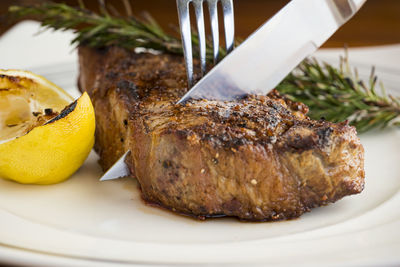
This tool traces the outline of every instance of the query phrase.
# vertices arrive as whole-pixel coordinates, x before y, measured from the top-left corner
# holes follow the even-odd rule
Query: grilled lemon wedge
[[[91,150],[94,142],[95,120],[93,107],[89,97],[85,92],[76,102],[63,90],[44,78],[27,71],[13,70],[0,70],[0,177],[26,184],[51,184],[60,182],[71,176],[83,163]]]

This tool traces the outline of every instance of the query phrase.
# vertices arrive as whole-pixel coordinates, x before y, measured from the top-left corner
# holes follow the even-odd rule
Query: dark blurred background
[[[356,16],[336,33],[325,45],[325,47],[342,47],[345,43],[352,47],[357,46],[384,45],[382,44],[400,43],[400,0],[368,0],[366,4]],[[244,38],[253,31],[288,2],[288,0],[234,0],[235,8],[236,32],[237,36]],[[144,11],[149,11],[166,30],[172,24],[177,25],[177,16],[175,0],[130,0],[134,13],[139,14]],[[0,0],[0,14],[6,13],[9,5],[40,2],[40,0]],[[105,1],[119,11],[123,12],[124,6],[121,0],[107,0]],[[84,0],[84,2],[90,9],[97,9],[98,5],[98,0]],[[11,26],[4,22],[0,26],[0,34],[7,30]],[[64,2],[73,5],[77,5],[77,0],[65,0],[60,2]]]

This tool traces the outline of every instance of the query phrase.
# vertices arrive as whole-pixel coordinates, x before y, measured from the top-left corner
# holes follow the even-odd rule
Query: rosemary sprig
[[[395,125],[400,126],[396,119],[400,118],[400,99],[386,94],[383,87],[381,95],[376,92],[377,78],[372,70],[368,84],[362,81],[350,70],[346,55],[338,69],[326,63],[322,64],[315,60],[305,60],[277,87],[278,91],[287,95],[291,100],[305,103],[310,109],[309,116],[314,119],[324,118],[330,121],[337,122],[348,120],[350,124],[356,126],[359,132],[364,132],[377,127],[383,128],[389,125]],[[133,17],[129,12],[127,17],[110,15],[103,1],[100,1],[100,13],[96,13],[84,8],[83,4],[79,7],[72,7],[61,3],[45,2],[37,5],[19,6],[11,6],[8,14],[15,18],[32,17],[41,22],[43,27],[59,30],[72,29],[77,36],[71,43],[76,44],[82,44],[94,47],[101,47],[115,45],[131,49],[138,47],[153,49],[167,53],[182,54],[181,43],[179,39],[166,33],[152,17],[147,15],[142,18]],[[207,59],[212,62],[212,50],[209,42],[207,48]],[[198,44],[197,35],[192,36],[194,44]],[[222,48],[219,55],[224,56],[225,52]],[[199,53],[195,49],[194,54]]]
[[[130,15],[126,17],[120,16],[112,16],[108,11],[103,1],[100,0],[100,12],[98,13],[92,11],[85,8],[82,1],[80,7],[73,7],[62,3],[46,2],[34,5],[16,6],[9,7],[9,14],[11,18],[18,19],[26,17],[33,18],[41,22],[43,27],[48,29],[51,28],[58,30],[73,30],[77,37],[72,40],[72,44],[82,44],[93,47],[102,47],[115,45],[129,49],[140,47],[157,50],[163,52],[182,55],[182,50],[181,41],[174,36],[167,34],[157,22],[150,15],[146,13],[140,18]],[[213,52],[210,44],[210,40],[207,40],[207,59],[210,63],[213,58]],[[192,40],[194,44],[198,46],[199,41],[197,35],[193,35]],[[223,58],[226,54],[224,50],[220,48],[220,54]],[[194,48],[193,54],[198,57],[198,51]]]
[[[380,85],[382,93],[378,94],[376,91],[378,80],[373,67],[367,84],[363,81],[359,79],[357,73],[352,71],[349,66],[347,54],[341,61],[339,69],[335,68],[327,63],[322,64],[314,59],[308,59],[304,61],[290,74],[285,79],[276,89],[282,93],[286,94],[289,99],[306,104],[310,108],[309,116],[314,119],[319,119],[323,118],[329,121],[338,122],[348,120],[350,124],[355,126],[359,132],[365,132],[374,128],[384,128],[390,124],[400,126],[400,123],[395,121],[400,117],[400,99],[386,94],[385,90],[382,84]]]
[[[143,47],[162,51],[165,52],[182,54],[180,41],[166,34],[158,24],[149,16],[147,16],[141,20],[134,17],[125,18],[121,17],[111,16],[105,8],[101,8],[101,13],[96,13],[82,7],[72,7],[62,3],[45,2],[41,4],[22,6],[10,6],[9,13],[12,17],[17,18],[32,17],[41,22],[43,27],[59,30],[66,30],[71,29],[76,33],[76,38],[72,40],[72,44],[83,44],[94,47],[104,46],[117,45],[127,48]]]

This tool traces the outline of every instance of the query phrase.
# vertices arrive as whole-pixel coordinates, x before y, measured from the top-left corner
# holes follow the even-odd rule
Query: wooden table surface
[[[325,47],[343,47],[344,43],[350,46],[367,46],[400,43],[400,0],[368,0],[366,4],[356,16],[336,33],[325,45]],[[288,2],[288,0],[235,0],[235,14],[236,32],[237,36],[244,38],[253,31]],[[134,12],[138,14],[143,11],[148,11],[167,29],[171,23],[177,25],[177,18],[175,0],[131,0]],[[5,13],[9,5],[21,3],[29,3],[40,2],[40,0],[0,0],[0,15]],[[97,8],[98,4],[98,0],[84,0],[87,6],[93,9]],[[118,10],[122,10],[122,1],[116,0],[106,0],[107,3],[112,3]],[[9,25],[3,21],[0,25],[0,33],[5,31]],[[63,2],[76,5],[77,0],[64,0]]]
[[[346,44],[351,47],[358,46],[367,46],[400,43],[400,0],[368,0],[360,12],[348,23],[339,30],[324,46],[327,47],[342,47]],[[235,0],[235,19],[237,36],[244,38],[253,31],[288,2],[287,0]],[[175,4],[175,0],[131,0],[134,12],[138,14],[143,11],[148,11],[166,28],[171,24],[177,25],[177,17]],[[25,3],[30,2],[39,2],[34,0],[0,0],[0,15],[4,15],[11,4]],[[0,34],[5,32],[11,26],[5,21],[0,21]],[[96,9],[98,4],[97,0],[85,0],[85,2],[91,9]],[[121,11],[122,7],[120,1],[108,1]],[[70,4],[76,4],[76,0],[64,0]]]

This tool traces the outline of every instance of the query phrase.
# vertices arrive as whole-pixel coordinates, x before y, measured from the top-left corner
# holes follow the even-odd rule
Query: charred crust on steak
[[[141,54],[114,47],[101,51],[80,47],[80,89],[88,89],[95,109],[96,121],[96,150],[100,155],[100,162],[104,169],[109,168],[126,150],[131,150],[131,155],[127,161],[131,173],[139,182],[143,198],[148,202],[156,204],[176,212],[204,219],[209,217],[232,216],[242,220],[259,221],[279,220],[295,218],[315,207],[334,202],[345,196],[361,192],[364,185],[364,151],[355,129],[345,122],[337,124],[322,120],[317,121],[307,118],[308,107],[303,104],[291,101],[274,90],[265,96],[250,95],[235,101],[192,100],[182,105],[175,104],[179,98],[187,92],[185,68],[181,57],[167,54],[155,55],[145,53]]]

